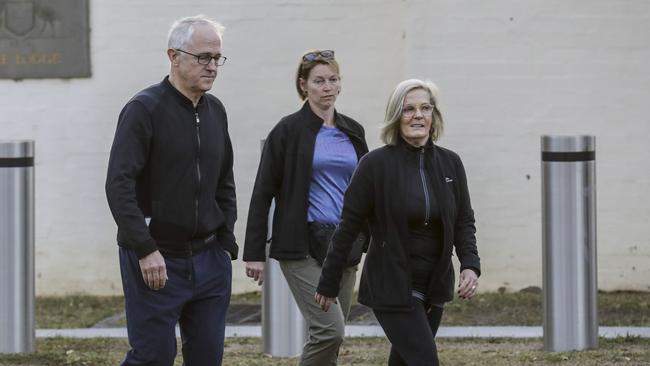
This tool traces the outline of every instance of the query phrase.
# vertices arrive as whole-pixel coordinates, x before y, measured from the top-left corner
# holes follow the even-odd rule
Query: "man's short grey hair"
[[[432,124],[430,134],[431,141],[437,141],[442,134],[443,128],[443,120],[439,103],[439,94],[437,86],[432,82],[428,80],[409,79],[401,82],[396,86],[389,99],[387,104],[384,122],[384,126],[381,131],[380,138],[385,144],[394,145],[398,143],[400,132],[400,126],[404,100],[406,95],[412,90],[421,89],[427,91],[430,97],[430,103],[434,108],[432,114]]]
[[[168,49],[184,49],[191,41],[194,29],[196,25],[206,25],[212,27],[221,39],[225,28],[223,25],[216,21],[207,17],[203,13],[195,16],[187,17],[175,21],[171,27],[168,37]]]

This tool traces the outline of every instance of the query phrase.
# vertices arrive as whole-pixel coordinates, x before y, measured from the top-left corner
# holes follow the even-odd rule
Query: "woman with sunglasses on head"
[[[309,334],[300,359],[299,365],[335,365],[344,334],[344,323],[349,311],[358,263],[367,240],[363,234],[357,238],[353,249],[342,265],[340,279],[337,284],[341,289],[338,303],[333,305],[328,313],[323,312],[313,298],[330,238],[340,219],[344,193],[359,159],[368,151],[363,128],[359,123],[335,110],[335,103],[341,90],[339,66],[331,50],[307,51],[302,57],[297,71],[295,83],[299,98],[305,102],[300,110],[281,119],[269,134],[265,142],[249,208],[243,259],[246,263],[246,275],[261,284],[264,278],[265,251],[268,229],[268,214],[273,198],[275,202],[269,257],[277,259],[300,310],[308,325]]]
[[[346,191],[341,221],[333,237],[325,262],[315,298],[325,311],[329,311],[341,289],[339,285],[345,258],[351,247],[357,232],[368,222],[373,240],[368,249],[359,289],[359,302],[371,308],[391,343],[388,365],[439,365],[434,339],[442,316],[444,303],[452,300],[454,289],[454,270],[451,259],[454,247],[460,266],[458,296],[467,300],[476,294],[480,267],[475,235],[475,222],[462,161],[457,154],[434,143],[442,135],[443,121],[438,104],[438,91],[433,83],[410,78],[398,84],[389,99],[381,136],[386,145],[371,152],[362,159]]]

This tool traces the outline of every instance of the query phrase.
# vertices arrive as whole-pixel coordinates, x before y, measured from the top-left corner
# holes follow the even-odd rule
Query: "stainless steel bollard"
[[[262,317],[264,353],[276,357],[293,357],[300,354],[306,341],[307,330],[305,321],[301,314],[281,271],[279,262],[268,257],[265,268],[265,279],[263,287],[263,313]]]
[[[0,353],[35,352],[34,287],[34,141],[0,141]]]
[[[541,136],[542,172],[542,198],[543,284],[543,322],[544,346],[547,351],[559,351],[578,350],[598,347],[597,280],[596,223],[595,136]]]
[[[262,322],[263,352],[274,357],[293,357],[300,354],[307,338],[307,328],[306,324],[283,275],[278,261],[268,257],[268,246],[267,248],[267,258],[265,266],[262,299]],[[274,205],[272,204],[269,215],[269,230],[268,237],[271,237],[272,224],[273,220]],[[262,148],[265,143],[262,139]]]

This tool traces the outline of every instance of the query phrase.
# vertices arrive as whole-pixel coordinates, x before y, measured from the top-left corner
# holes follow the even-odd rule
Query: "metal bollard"
[[[548,351],[558,351],[579,350],[598,347],[597,280],[596,223],[595,136],[541,136],[542,172],[542,198],[543,284],[543,320],[544,348]]]
[[[268,257],[268,246],[267,248],[267,260],[265,266],[262,299],[262,320],[263,352],[274,357],[293,357],[300,354],[307,338],[307,327],[288,285],[283,275],[278,261]],[[268,226],[269,230],[268,237],[271,237],[274,207],[273,203],[270,209]],[[264,139],[260,145],[264,146]]]
[[[35,352],[34,285],[34,141],[0,141],[0,353]]]
[[[274,357],[294,357],[300,354],[306,341],[307,331],[306,324],[283,276],[280,267],[279,262],[268,257],[265,268],[265,279],[263,287],[263,313],[262,317],[264,353]]]

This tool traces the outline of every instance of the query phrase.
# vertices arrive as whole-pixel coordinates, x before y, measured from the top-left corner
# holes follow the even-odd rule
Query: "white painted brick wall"
[[[650,31],[650,4],[642,1],[525,1],[490,1],[411,2],[406,21],[406,76],[430,77],[439,84],[448,117],[447,132],[441,143],[459,152],[465,161],[478,222],[478,236],[484,274],[482,283],[491,290],[501,286],[513,289],[534,285],[541,286],[540,135],[572,133],[596,135],[597,160],[599,287],[603,289],[650,289],[650,200],[646,194],[650,188],[650,149],[647,144],[650,132],[646,107],[650,92],[650,46],[646,39]]]
[[[515,290],[530,285],[541,285],[540,191],[539,135],[554,133],[585,133],[597,135],[599,288],[606,289],[650,289],[650,197],[650,150],[645,142],[650,135],[650,122],[645,107],[650,96],[650,47],[646,39],[650,31],[650,4],[644,1],[441,1],[385,0],[291,1],[287,0],[175,1],[91,1],[92,79],[0,81],[0,139],[35,138],[37,148],[36,203],[37,294],[87,293],[108,294],[121,292],[115,238],[115,225],[108,210],[103,189],[107,157],[120,108],[137,91],[160,80],[169,71],[165,53],[167,29],[175,18],[204,12],[227,25],[223,50],[229,59],[221,70],[213,91],[227,106],[235,152],[235,171],[239,203],[238,240],[242,244],[251,189],[259,158],[259,143],[278,119],[300,107],[292,82],[300,53],[307,48],[334,48],[342,67],[343,89],[337,108],[364,123],[371,147],[379,146],[378,133],[388,95],[397,82],[408,77],[432,78],[440,87],[448,125],[440,144],[460,152],[466,166],[479,230],[479,248],[483,261],[482,288],[492,290],[502,286]],[[242,261],[235,261],[233,291],[240,292],[257,287],[243,277]]]

